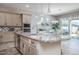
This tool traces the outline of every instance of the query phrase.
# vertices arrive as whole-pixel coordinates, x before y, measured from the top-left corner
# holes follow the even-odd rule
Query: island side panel
[[[61,55],[61,42],[59,40],[58,42],[48,43],[42,43],[38,42],[37,47],[37,49],[38,53],[36,54],[43,55]]]

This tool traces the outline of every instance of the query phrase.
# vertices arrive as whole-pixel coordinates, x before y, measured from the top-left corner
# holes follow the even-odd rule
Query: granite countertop
[[[58,35],[50,34],[41,34],[33,35],[29,33],[23,32],[19,32],[21,31],[17,32],[14,32],[17,34],[31,39],[42,42],[57,42],[61,40],[59,36]]]

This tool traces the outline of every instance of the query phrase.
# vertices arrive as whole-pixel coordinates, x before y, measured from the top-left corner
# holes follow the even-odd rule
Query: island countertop
[[[31,39],[42,42],[57,42],[61,40],[59,36],[58,35],[50,34],[41,34],[33,35],[27,32],[22,32],[18,31],[20,32],[14,32],[17,34]]]

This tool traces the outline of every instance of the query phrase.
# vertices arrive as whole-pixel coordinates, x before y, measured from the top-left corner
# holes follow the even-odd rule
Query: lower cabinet
[[[22,36],[20,36],[20,41],[19,42],[20,42],[18,46],[20,45],[19,51],[24,55],[36,55],[37,54],[36,43],[35,41],[26,37]],[[16,41],[18,40],[14,40]],[[16,44],[17,43],[18,43],[17,41]],[[17,46],[16,48],[18,48]]]
[[[0,50],[2,50],[15,47],[15,42],[14,39],[15,41],[14,37],[14,33],[12,32],[0,32]]]

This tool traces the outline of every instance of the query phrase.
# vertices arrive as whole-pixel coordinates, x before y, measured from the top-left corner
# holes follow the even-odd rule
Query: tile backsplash
[[[4,32],[13,31],[20,31],[22,29],[18,27],[0,27],[0,32]]]

